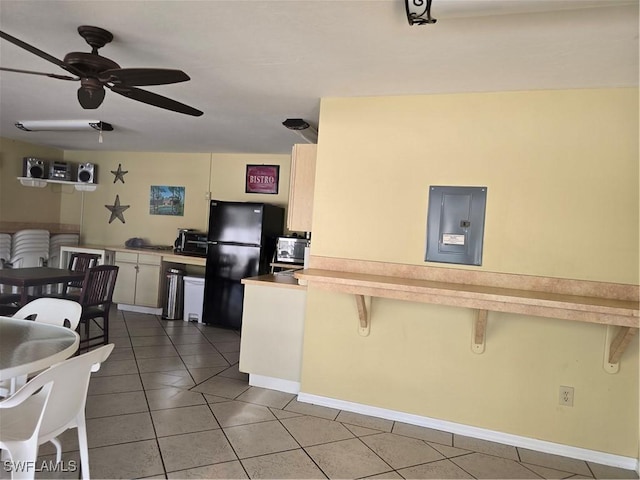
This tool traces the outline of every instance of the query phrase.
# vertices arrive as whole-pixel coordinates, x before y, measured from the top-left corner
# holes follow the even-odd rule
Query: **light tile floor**
[[[294,395],[248,386],[248,375],[238,372],[240,338],[238,332],[178,321],[167,321],[151,315],[114,310],[111,319],[111,340],[117,347],[91,380],[86,410],[91,473],[93,478],[157,478],[180,479],[192,478],[353,479],[357,478],[456,479],[471,478],[490,479],[639,478],[634,472],[484,441],[406,424],[298,402]],[[65,462],[79,461],[76,431],[72,430],[62,435]],[[38,477],[79,478],[76,472],[39,473]],[[48,443],[40,448],[41,460],[53,459],[54,448]]]

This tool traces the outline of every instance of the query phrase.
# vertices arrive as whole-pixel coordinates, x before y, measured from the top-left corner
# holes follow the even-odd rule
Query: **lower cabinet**
[[[115,265],[120,266],[113,296],[114,303],[157,308],[161,306],[159,291],[160,284],[161,256],[126,252],[115,252]]]
[[[243,280],[245,285],[239,368],[240,372],[249,373],[249,385],[298,394],[300,387],[300,378],[302,358],[303,338],[306,298],[306,291],[305,287],[286,288],[267,283],[248,283]]]

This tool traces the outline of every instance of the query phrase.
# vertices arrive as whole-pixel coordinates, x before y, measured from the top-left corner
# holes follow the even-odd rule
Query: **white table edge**
[[[80,340],[78,333],[66,327],[48,324],[46,325],[50,327],[64,330],[67,333],[71,333],[75,336],[73,344],[63,350],[45,358],[32,362],[0,370],[0,380],[5,380],[43,370],[70,357],[78,348]],[[11,317],[0,316],[0,319],[5,319],[17,322],[33,322],[33,320],[16,319]]]

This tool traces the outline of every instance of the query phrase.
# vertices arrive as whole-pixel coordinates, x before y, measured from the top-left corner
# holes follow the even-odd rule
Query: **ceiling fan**
[[[149,68],[122,68],[115,62],[98,54],[98,50],[113,40],[113,34],[101,28],[92,26],[78,26],[78,32],[92,48],[91,53],[75,52],[68,53],[62,61],[0,30],[0,38],[16,45],[60,67],[76,77],[0,67],[0,70],[12,72],[46,76],[57,79],[81,82],[77,94],[79,103],[85,109],[95,109],[101,105],[105,96],[104,86],[113,92],[131,99],[161,108],[193,116],[201,116],[204,112],[171,99],[136,87],[141,86],[173,84],[190,80],[189,76],[181,70]]]

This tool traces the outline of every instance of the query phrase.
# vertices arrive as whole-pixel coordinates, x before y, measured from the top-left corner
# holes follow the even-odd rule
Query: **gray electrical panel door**
[[[487,188],[480,187],[430,186],[427,226],[427,245],[425,261],[474,265],[481,265]]]

